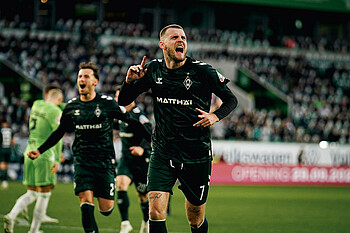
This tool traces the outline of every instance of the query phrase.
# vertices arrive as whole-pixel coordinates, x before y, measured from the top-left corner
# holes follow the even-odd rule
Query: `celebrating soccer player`
[[[29,158],[35,159],[62,138],[65,132],[75,132],[75,139],[72,148],[74,156],[74,184],[75,194],[79,197],[82,219],[83,228],[86,233],[98,233],[98,229],[94,214],[94,196],[98,199],[100,213],[106,216],[111,214],[114,207],[115,185],[115,153],[113,145],[113,121],[115,118],[125,121],[132,127],[139,129],[146,138],[150,141],[149,132],[145,130],[142,124],[129,118],[127,113],[124,114],[115,100],[111,97],[96,93],[95,88],[99,81],[99,70],[96,64],[91,62],[85,63],[79,64],[79,71],[77,79],[77,84],[80,96],[70,100],[64,109],[59,126],[39,148],[28,153]]]
[[[151,233],[162,233],[167,232],[165,219],[169,196],[176,181],[180,181],[179,187],[185,195],[187,216],[192,232],[208,232],[208,223],[205,217],[205,205],[208,195],[212,161],[210,131],[209,127],[229,114],[237,105],[237,99],[226,84],[229,80],[224,77],[208,64],[186,56],[187,50],[187,42],[185,32],[181,26],[173,24],[165,27],[160,31],[160,39],[159,46],[163,51],[164,58],[154,60],[147,64],[144,57],[140,65],[135,65],[130,67],[120,92],[118,100],[119,105],[128,105],[141,93],[151,89],[154,100],[154,114],[156,122],[154,134],[152,138],[152,149],[148,175],[149,207],[150,217],[149,224]],[[222,100],[222,105],[213,112],[209,114],[212,92]]]

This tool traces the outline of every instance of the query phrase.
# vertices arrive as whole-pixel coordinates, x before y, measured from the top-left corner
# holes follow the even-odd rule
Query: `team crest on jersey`
[[[94,113],[98,118],[100,116],[102,111],[101,110],[99,107],[98,103],[94,112]]]
[[[187,76],[183,83],[187,90],[189,90],[189,89],[193,83],[193,82],[189,77],[189,73],[187,73]]]

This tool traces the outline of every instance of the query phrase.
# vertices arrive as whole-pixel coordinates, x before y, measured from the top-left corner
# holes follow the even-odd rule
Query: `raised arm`
[[[144,69],[145,64],[146,60],[146,56],[144,56],[140,65],[134,65],[130,67],[129,67],[126,78],[125,82],[129,84],[130,84],[137,80],[141,78],[146,74],[147,70],[148,69]]]
[[[136,99],[137,96],[142,93],[148,90],[149,88],[148,82],[149,81],[144,78],[145,77],[147,72],[147,68],[145,68],[145,63],[146,57],[144,56],[142,61],[140,65],[135,65],[130,67],[127,73],[127,75],[125,81],[122,85],[118,98],[118,102],[120,106],[125,106],[129,104]]]

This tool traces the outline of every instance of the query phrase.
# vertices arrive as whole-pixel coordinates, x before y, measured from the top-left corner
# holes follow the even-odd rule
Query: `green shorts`
[[[137,192],[143,195],[147,195],[147,175],[149,162],[148,164],[145,159],[142,163],[141,160],[136,162],[133,160],[128,159],[122,156],[118,163],[117,176],[120,175],[125,175],[129,177],[135,185]]]
[[[114,200],[115,196],[115,176],[116,176],[114,168],[102,168],[77,165],[75,167],[73,185],[74,185],[75,195],[79,196],[79,193],[84,191],[89,190],[93,191],[95,197],[99,197],[111,200]]]
[[[54,164],[54,160],[50,159],[45,156],[40,156],[36,159],[32,160],[28,156],[24,156],[24,165],[23,180],[23,184],[29,186],[40,186],[55,185],[56,183],[56,174],[51,175],[51,169]]]
[[[210,177],[211,173],[211,161],[203,163],[191,164],[177,163],[165,158],[158,155],[159,151],[153,151],[152,154],[149,167],[148,180],[148,191],[161,191],[168,192],[172,194],[172,189],[178,179],[180,183],[179,187],[182,191],[189,202],[194,205],[199,206],[205,203],[207,199],[209,190]]]

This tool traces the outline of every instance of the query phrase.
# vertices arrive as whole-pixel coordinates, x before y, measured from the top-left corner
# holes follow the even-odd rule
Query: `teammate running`
[[[75,139],[72,148],[74,156],[74,185],[75,195],[79,196],[83,228],[86,233],[98,233],[98,229],[94,214],[94,196],[98,199],[100,213],[106,216],[111,214],[114,207],[115,185],[115,153],[113,145],[113,122],[114,118],[122,120],[130,124],[130,126],[139,129],[146,138],[149,134],[140,123],[129,118],[128,114],[124,114],[115,100],[111,97],[96,93],[95,88],[99,81],[99,70],[97,65],[91,62],[85,63],[79,65],[77,84],[80,96],[69,101],[64,109],[59,127],[50,136],[39,148],[28,153],[29,158],[34,159],[54,145],[57,141],[61,139],[66,132],[75,132]]]
[[[129,233],[133,229],[129,221],[128,213],[129,205],[129,200],[127,192],[129,186],[134,183],[139,197],[143,218],[140,229],[140,233],[149,233],[148,218],[149,206],[147,192],[147,174],[151,150],[150,143],[141,137],[139,132],[130,127],[129,124],[122,121],[118,121],[119,136],[120,136],[122,143],[122,155],[118,165],[116,182],[117,180],[117,202],[122,221],[120,233]],[[133,119],[137,120],[147,128],[151,133],[152,129],[152,126],[149,120],[141,109],[137,107],[135,101],[124,107]],[[116,87],[115,99],[119,98],[118,97],[121,85]]]

